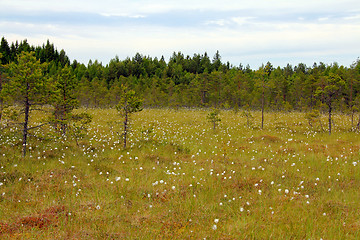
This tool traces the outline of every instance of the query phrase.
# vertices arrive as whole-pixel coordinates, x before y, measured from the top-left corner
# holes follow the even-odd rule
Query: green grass
[[[215,132],[206,118],[208,110],[170,110],[146,109],[132,116],[132,130],[128,149],[122,149],[121,126],[113,122],[120,120],[116,110],[88,109],[93,118],[87,137],[79,141],[79,147],[72,139],[42,140],[30,139],[31,151],[25,159],[21,158],[19,135],[3,130],[0,141],[0,210],[0,239],[211,239],[360,239],[360,205],[359,194],[360,180],[359,159],[360,139],[358,133],[351,131],[350,118],[345,115],[334,115],[335,130],[331,136],[317,125],[311,128],[306,121],[303,113],[269,113],[265,115],[264,130],[260,129],[260,112],[253,112],[252,128],[248,128],[244,117],[231,111],[220,111],[221,121]],[[36,115],[33,119],[39,121],[40,117]],[[326,115],[322,120],[325,128]]]

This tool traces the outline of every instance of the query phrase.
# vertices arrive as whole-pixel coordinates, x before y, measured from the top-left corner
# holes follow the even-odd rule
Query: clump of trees
[[[135,56],[120,60],[117,56],[105,65],[100,62],[91,60],[86,64],[80,63],[75,60],[70,61],[64,50],[59,51],[48,41],[41,46],[32,46],[25,40],[9,44],[3,36],[0,45],[0,63],[5,67],[1,69],[0,88],[7,80],[14,81],[3,76],[11,76],[13,70],[8,67],[18,63],[20,54],[24,52],[31,53],[40,64],[44,64],[43,76],[53,82],[55,91],[55,97],[52,104],[57,105],[54,116],[61,131],[66,132],[72,109],[77,106],[92,107],[115,107],[121,99],[123,86],[136,92],[136,96],[143,99],[143,107],[205,107],[243,109],[258,110],[262,112],[261,128],[264,128],[264,111],[290,111],[294,110],[308,112],[315,110],[328,114],[329,121],[328,128],[330,134],[332,130],[332,115],[335,110],[352,115],[354,129],[360,125],[353,120],[360,106],[360,60],[356,60],[351,66],[340,66],[336,63],[329,64],[315,63],[311,66],[300,63],[296,66],[275,67],[269,62],[255,70],[241,64],[237,66],[222,62],[220,53],[216,52],[212,58],[206,53],[187,56],[180,52],[175,52],[167,61],[163,56],[154,58],[137,53]],[[8,103],[3,94],[0,98],[0,105]]]
[[[75,85],[74,77],[68,67],[61,68],[55,79],[46,73],[48,63],[40,63],[40,60],[36,58],[34,52],[23,52],[18,55],[16,62],[11,62],[6,66],[8,73],[7,77],[8,81],[2,85],[0,97],[2,101],[6,100],[8,104],[12,103],[20,106],[20,110],[19,114],[23,116],[23,120],[17,123],[22,126],[22,151],[24,158],[27,152],[28,138],[31,130],[41,127],[48,124],[52,124],[56,126],[60,124],[60,131],[65,137],[68,124],[72,122],[73,133],[78,137],[80,129],[83,129],[84,119],[88,120],[84,122],[88,124],[90,117],[83,115],[72,115],[71,111],[76,107],[77,103],[74,93]],[[46,104],[53,105],[54,109],[53,111],[54,119],[50,118],[47,122],[34,126],[30,124],[30,117],[33,111],[45,111],[40,107]],[[81,122],[80,127],[76,127],[75,122]],[[12,119],[17,119],[17,116]]]

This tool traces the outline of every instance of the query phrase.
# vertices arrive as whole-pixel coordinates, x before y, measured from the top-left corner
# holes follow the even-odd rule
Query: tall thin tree
[[[123,145],[124,149],[126,148],[127,144],[127,138],[129,131],[130,115],[133,113],[137,112],[142,111],[142,104],[143,100],[139,97],[137,95],[135,91],[133,90],[129,90],[126,86],[122,86],[122,95],[120,96],[120,100],[116,108],[124,119],[123,124]]]
[[[49,91],[48,87],[51,86],[44,74],[44,70],[47,64],[41,64],[39,60],[36,59],[34,52],[22,52],[18,57],[18,63],[10,63],[8,67],[10,80],[3,86],[3,90],[4,94],[11,96],[17,101],[18,101],[22,108],[21,112],[24,114],[24,121],[22,122],[23,128],[22,152],[24,157],[26,155],[28,139],[29,130],[33,128],[29,126],[29,119],[31,111],[35,106],[46,103],[48,99]]]
[[[3,96],[1,96],[1,94],[3,83],[3,79],[4,79],[3,75],[3,71],[4,67],[2,65],[0,61],[0,122],[2,118],[3,109],[4,101]],[[2,54],[0,51],[0,59],[2,58]]]
[[[345,87],[345,82],[339,75],[334,73],[330,73],[329,76],[324,76],[322,85],[316,90],[316,95],[322,98],[323,102],[327,105],[328,109],[328,127],[329,135],[331,135],[332,129],[332,117],[333,103],[340,94],[343,89],[344,85]]]
[[[60,123],[60,129],[62,134],[66,136],[66,130],[68,122],[70,119],[72,110],[78,106],[78,100],[76,99],[75,90],[77,86],[77,82],[70,68],[66,65],[64,68],[60,69],[55,83],[56,91],[53,95],[54,100],[54,110],[55,124]]]

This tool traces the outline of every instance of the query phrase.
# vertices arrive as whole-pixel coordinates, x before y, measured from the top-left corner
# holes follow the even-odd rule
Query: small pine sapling
[[[122,85],[122,95],[120,96],[120,100],[116,108],[124,119],[123,124],[123,145],[124,149],[126,148],[127,144],[127,138],[129,130],[130,120],[130,115],[133,113],[137,112],[142,111],[142,106],[143,100],[137,96],[136,92],[134,90],[130,90],[126,87]]]
[[[88,127],[92,120],[92,116],[90,114],[86,113],[80,113],[78,114],[71,114],[69,118],[69,121],[67,126],[69,134],[73,137],[75,141],[77,146],[79,146],[79,139],[81,139],[85,137],[86,136]]]
[[[249,105],[246,105],[244,108],[244,109],[241,115],[246,118],[246,123],[248,128],[250,128],[252,125],[253,116],[252,116]]]
[[[208,121],[211,123],[212,123],[214,131],[216,128],[217,123],[221,121],[221,120],[218,115],[219,115],[219,110],[217,109],[212,109],[212,110],[207,116]]]
[[[307,112],[305,115],[305,119],[307,120],[309,125],[310,125],[311,128],[313,128],[316,122],[319,122],[320,128],[321,126],[322,131],[324,131],[321,121],[320,116],[321,118],[321,115],[319,111],[320,110],[312,110],[311,112]]]
[[[54,117],[53,121],[57,130],[59,130],[63,136],[65,136],[69,123],[72,118],[72,110],[78,106],[78,100],[76,99],[75,92],[77,85],[74,75],[71,71],[71,68],[66,65],[63,69],[60,70],[58,74],[55,82],[55,86],[56,90],[53,95],[53,100],[54,110],[53,117]],[[60,125],[60,129],[57,129],[58,124]]]

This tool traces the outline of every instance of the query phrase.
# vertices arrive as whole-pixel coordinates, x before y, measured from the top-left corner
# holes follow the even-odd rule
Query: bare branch
[[[41,127],[48,124],[51,124],[53,122],[49,122],[41,124],[40,125],[28,128],[28,130],[29,130]]]

